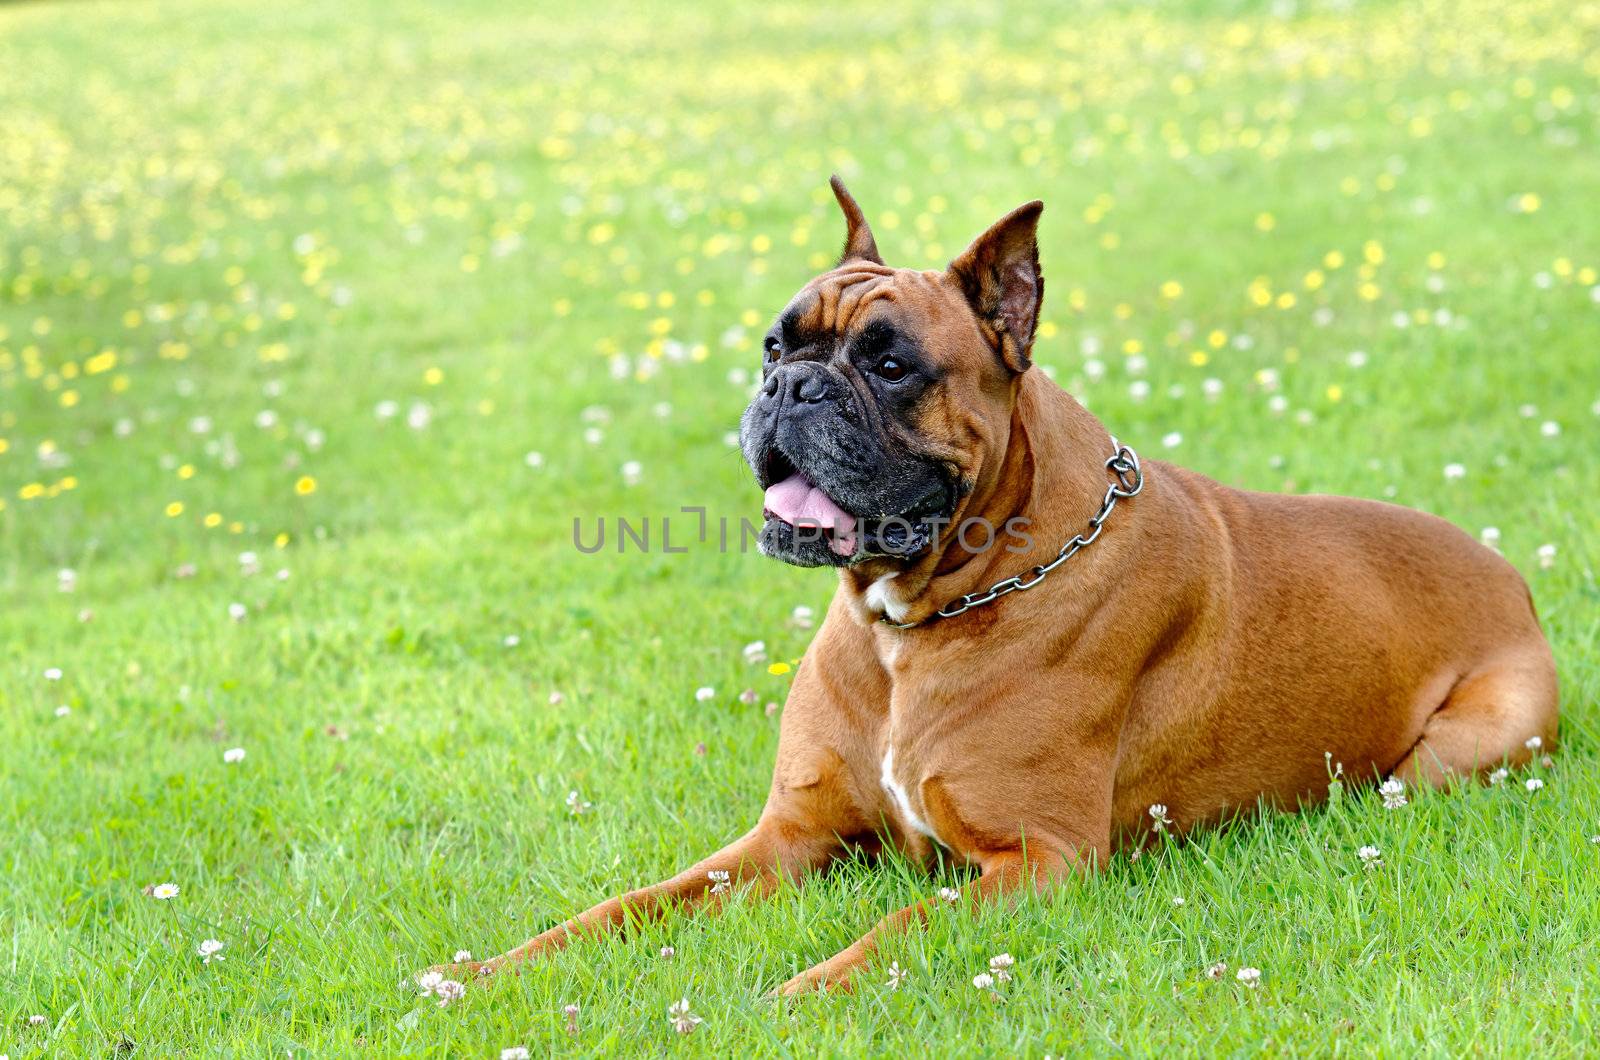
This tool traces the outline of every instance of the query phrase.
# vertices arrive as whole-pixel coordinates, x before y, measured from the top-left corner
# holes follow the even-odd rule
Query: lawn
[[[1577,1055],[1600,1036],[1600,274],[1600,5],[1570,0],[970,5],[764,3],[279,5],[156,0],[0,6],[0,567],[0,1055],[499,1056],[500,1050],[785,1055],[1298,1054]],[[849,180],[890,263],[939,267],[1010,206],[1041,197],[1046,303],[1036,361],[1139,450],[1251,488],[1388,498],[1437,513],[1496,544],[1527,576],[1561,669],[1565,740],[1552,760],[1493,787],[1425,794],[1392,811],[1370,790],[1347,790],[1326,809],[1198,833],[1050,897],[975,915],[953,910],[881,953],[910,973],[897,991],[874,969],[857,993],[770,1003],[765,991],[963,873],[853,863],[804,889],[577,947],[443,1006],[417,996],[415,973],[461,949],[486,956],[609,894],[668,875],[750,826],[765,796],[785,690],[834,579],[710,544],[663,553],[659,518],[693,505],[731,522],[759,515],[759,495],[730,438],[758,365],[761,328],[843,240],[826,177]],[[602,517],[652,518],[652,551],[580,553],[572,537]],[[1017,962],[998,998],[971,982],[1003,950]],[[685,1038],[666,1019],[680,998],[704,1021]]]

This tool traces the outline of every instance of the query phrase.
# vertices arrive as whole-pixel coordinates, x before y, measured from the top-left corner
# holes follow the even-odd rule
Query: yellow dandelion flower
[[[1427,256],[1427,264],[1430,269],[1438,270],[1443,268],[1447,262],[1444,254],[1435,250]]]
[[[43,484],[35,482],[24,485],[19,489],[18,494],[19,498],[23,500],[32,500],[37,498],[45,493],[45,488]]]
[[[572,310],[572,303],[570,299],[566,298],[557,298],[553,304],[553,311],[557,316],[564,317],[570,314]]]
[[[317,481],[312,476],[302,476],[295,482],[294,489],[297,494],[303,496],[308,495],[315,492],[317,488]]]
[[[1257,215],[1254,221],[1254,225],[1256,229],[1262,232],[1270,232],[1276,227],[1276,220],[1273,214],[1263,211]]]
[[[274,547],[278,549],[282,549],[286,548],[290,541],[290,537],[287,533],[281,532],[274,537]]]
[[[1206,351],[1199,349],[1194,349],[1189,355],[1189,363],[1196,367],[1202,367],[1209,363],[1209,356]]]
[[[1183,287],[1178,281],[1172,280],[1168,280],[1161,284],[1160,289],[1160,294],[1165,298],[1169,300],[1174,300],[1181,296],[1183,292]]]
[[[215,528],[221,525],[223,518],[220,513],[212,512],[204,516],[203,523],[206,528]]]
[[[768,672],[773,675],[783,675],[790,672],[791,667],[788,663],[782,662],[774,662],[768,666]]]
[[[173,518],[180,516],[184,510],[184,504],[179,501],[172,501],[165,508],[166,517]]]
[[[177,475],[180,479],[185,480],[192,478],[196,472],[195,467],[191,464],[184,464],[177,469]]]
[[[1336,384],[1327,386],[1325,393],[1328,400],[1336,403],[1341,401],[1343,394],[1342,387]]]
[[[1331,250],[1323,256],[1323,263],[1326,268],[1331,270],[1335,270],[1341,267],[1344,263],[1345,259],[1343,253],[1337,250]]]
[[[1524,213],[1530,213],[1535,212],[1541,207],[1541,197],[1536,193],[1529,192],[1523,194],[1518,197],[1517,202],[1518,209]]]
[[[434,386],[438,385],[444,380],[444,374],[441,368],[435,367],[431,367],[425,370],[423,377],[424,381],[427,385]]]

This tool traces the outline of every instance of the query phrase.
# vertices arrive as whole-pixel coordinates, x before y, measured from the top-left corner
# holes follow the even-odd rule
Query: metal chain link
[[[1129,447],[1121,445],[1113,435],[1112,440],[1114,452],[1104,465],[1116,480],[1108,485],[1099,511],[1090,519],[1088,532],[1075,534],[1060,550],[1056,558],[1046,564],[1035,566],[1025,573],[1004,579],[979,592],[967,594],[939,609],[920,623],[894,623],[883,617],[883,621],[895,628],[906,629],[940,618],[950,618],[991,602],[1014,591],[1032,589],[1050,573],[1099,538],[1106,520],[1111,516],[1119,499],[1130,498],[1139,494],[1143,487],[1143,475],[1137,454]]]

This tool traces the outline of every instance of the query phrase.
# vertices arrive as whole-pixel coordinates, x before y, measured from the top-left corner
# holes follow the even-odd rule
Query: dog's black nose
[[[796,401],[809,404],[821,402],[827,398],[829,390],[825,379],[819,370],[802,372],[794,384],[793,395]]]
[[[776,398],[786,393],[794,402],[802,404],[818,404],[829,399],[833,391],[826,371],[815,365],[803,363],[780,366],[769,373],[762,384],[762,393],[766,399]]]

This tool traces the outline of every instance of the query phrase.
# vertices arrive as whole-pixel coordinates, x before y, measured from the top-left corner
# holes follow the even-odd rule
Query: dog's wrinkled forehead
[[[860,261],[848,261],[833,270],[816,277],[797,294],[779,316],[776,327],[786,349],[792,350],[831,338],[841,338],[861,331],[870,322],[892,316],[927,319],[938,313],[943,300],[938,285],[924,273]]]

